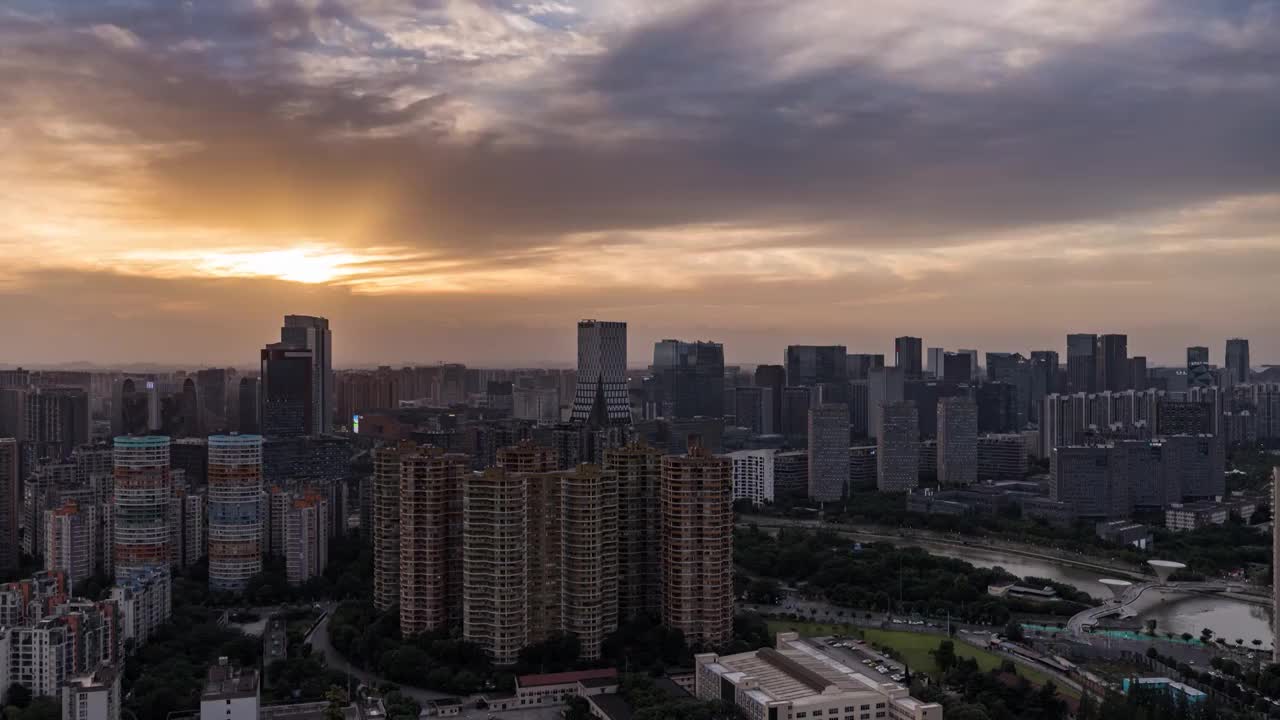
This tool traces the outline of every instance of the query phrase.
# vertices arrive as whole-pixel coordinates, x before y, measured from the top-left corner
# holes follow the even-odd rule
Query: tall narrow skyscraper
[[[1225,363],[1228,376],[1233,384],[1244,384],[1249,382],[1250,376],[1250,356],[1248,339],[1238,338],[1234,338],[1226,340]]]
[[[725,379],[723,345],[713,342],[686,342],[668,339],[655,343],[652,370],[659,384],[660,396],[659,416],[668,418],[719,417],[724,416],[724,399]]]
[[[821,502],[839,501],[844,495],[849,478],[850,444],[849,417],[847,405],[823,404],[809,410],[808,421],[809,484],[808,498]]]
[[[215,435],[208,438],[208,486],[207,529],[208,533],[209,585],[211,590],[225,592],[242,592],[252,577],[262,571],[263,541],[263,443],[260,435]]]
[[[0,576],[16,573],[19,567],[19,520],[21,513],[21,490],[19,482],[19,446],[14,438],[0,438]]]
[[[1097,334],[1069,334],[1067,338],[1067,372],[1068,390],[1073,393],[1084,392],[1092,393],[1097,391],[1097,361],[1096,357],[1098,338]]]
[[[1187,348],[1187,383],[1189,387],[1208,387],[1214,384],[1214,377],[1209,365],[1209,348],[1202,346],[1192,346]]]
[[[977,406],[969,397],[948,397],[939,399],[937,409],[938,442],[937,447],[937,477],[940,485],[971,485],[977,482]]]
[[[310,392],[314,409],[308,434],[313,435],[328,433],[332,427],[334,395],[332,364],[332,339],[327,318],[301,315],[285,315],[280,337],[283,344],[298,348],[305,348],[311,351],[311,365]]]
[[[926,375],[939,379],[944,379],[945,365],[944,359],[946,354],[945,348],[936,347],[932,347],[927,350],[925,371]]]
[[[1131,376],[1131,371],[1127,351],[1127,334],[1107,334],[1098,337],[1095,357],[1097,377],[1096,386],[1098,391],[1122,392],[1128,389]]]
[[[878,467],[877,488],[883,492],[904,492],[917,487],[919,480],[919,424],[917,408],[912,401],[884,403],[878,416],[877,441],[877,457]]]
[[[923,376],[922,339],[917,337],[903,336],[895,339],[895,365],[902,369],[906,379],[918,379]]]
[[[314,359],[310,350],[283,343],[274,343],[261,350],[261,380],[259,389],[260,411],[259,415],[262,434],[269,437],[292,437],[312,434],[315,427],[315,415],[318,409],[314,401],[312,375],[314,368]]]
[[[583,320],[578,323],[578,359],[577,382],[571,416],[571,422],[599,427],[630,424],[631,419],[626,373],[627,353],[627,326],[625,322],[609,322],[593,320]]]

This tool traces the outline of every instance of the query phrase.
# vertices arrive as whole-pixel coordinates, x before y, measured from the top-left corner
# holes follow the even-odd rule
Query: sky
[[[288,312],[330,317],[336,364],[458,361],[491,366],[572,362],[576,319],[629,321],[631,360],[642,362],[656,338],[721,340],[729,362],[779,362],[787,343],[845,344],[853,352],[891,352],[894,335],[922,336],[925,345],[998,351],[1062,350],[1067,332],[1128,332],[1130,354],[1178,364],[1187,345],[1208,345],[1219,364],[1225,337],[1250,337],[1255,365],[1280,358],[1280,0],[4,0],[0,16],[0,362],[249,364]]]

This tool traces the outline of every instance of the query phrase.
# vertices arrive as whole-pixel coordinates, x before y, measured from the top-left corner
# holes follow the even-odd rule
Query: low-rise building
[[[259,720],[260,698],[260,690],[257,671],[253,669],[242,669],[230,664],[224,656],[217,664],[210,667],[201,697],[200,710],[200,720]]]
[[[846,660],[829,654],[827,649],[802,639],[794,631],[777,634],[775,647],[726,656],[709,653],[696,655],[696,696],[702,700],[722,700],[733,704],[754,720],[801,720],[805,718],[869,720],[942,720],[944,710],[940,704],[924,702],[910,696],[908,688],[896,683],[882,683],[852,668]]]
[[[1124,545],[1131,545],[1140,549],[1149,549],[1152,545],[1152,535],[1149,529],[1144,525],[1123,520],[1100,522],[1095,525],[1095,532],[1099,538],[1109,542]]]
[[[757,507],[774,501],[775,485],[775,450],[764,449],[760,450],[741,450],[726,454],[732,460],[732,489],[734,501],[749,500]]]
[[[1167,529],[1177,532],[1199,529],[1213,525],[1224,525],[1232,511],[1227,504],[1209,501],[1197,502],[1171,505],[1165,512],[1165,524]]]
[[[585,697],[616,692],[619,686],[618,673],[615,668],[608,668],[557,673],[524,675],[516,677],[516,690],[513,694],[493,695],[485,697],[491,711],[497,711],[561,705],[572,697]]]

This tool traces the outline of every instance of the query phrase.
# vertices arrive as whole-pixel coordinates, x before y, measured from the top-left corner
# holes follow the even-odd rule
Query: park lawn
[[[859,631],[853,626],[840,623],[829,623],[810,621],[797,621],[774,619],[768,619],[767,626],[771,636],[779,632],[796,631],[803,637],[824,637],[837,635],[850,636],[855,634]]]

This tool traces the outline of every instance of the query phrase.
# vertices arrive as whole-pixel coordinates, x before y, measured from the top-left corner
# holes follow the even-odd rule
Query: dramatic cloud
[[[286,311],[328,313],[342,330],[336,350],[342,362],[450,359],[496,363],[569,360],[573,319],[585,315],[631,320],[637,358],[653,336],[694,335],[724,340],[731,360],[775,361],[786,342],[825,341],[880,351],[896,333],[922,334],[928,344],[1001,350],[1058,347],[1067,330],[1129,331],[1131,350],[1173,362],[1187,343],[1219,346],[1224,335],[1252,335],[1261,359],[1280,353],[1274,307],[1280,282],[1280,3],[1275,0],[1006,0],[962,2],[931,0],[557,0],[205,0],[92,3],[16,0],[0,8],[0,253],[0,306],[12,320],[0,361],[110,360],[244,361]]]

